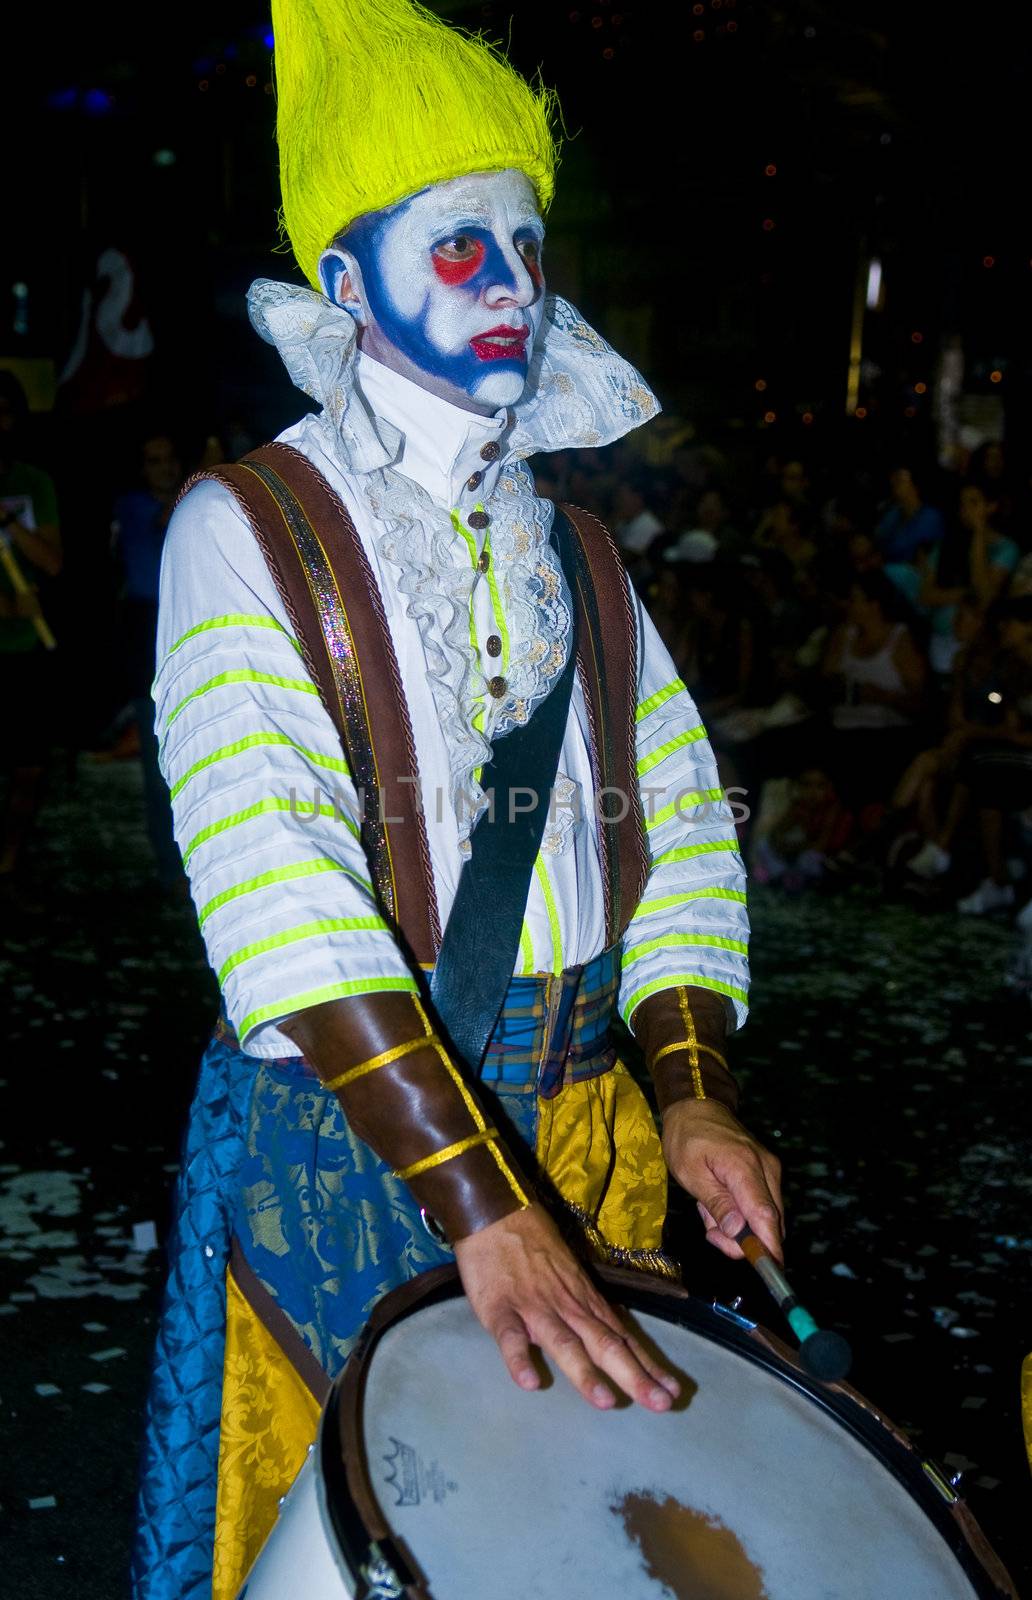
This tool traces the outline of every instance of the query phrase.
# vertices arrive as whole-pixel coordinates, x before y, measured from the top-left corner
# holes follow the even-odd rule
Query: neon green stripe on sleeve
[[[636,711],[636,721],[640,722],[646,717],[677,694],[687,689],[682,679],[677,678],[638,704]]]
[[[700,842],[694,845],[680,847],[666,852],[655,859],[653,868],[685,861],[703,855],[716,852],[734,852],[738,850],[737,839]]]
[[[625,968],[658,949],[663,949],[674,946],[689,946],[727,950],[744,955],[748,955],[748,944],[742,941],[712,934],[676,933],[650,940],[634,947],[622,956],[622,966]]]
[[[701,724],[678,735],[639,760],[637,764],[637,772],[639,777],[651,771],[676,750],[683,748],[705,738],[706,730]]]
[[[232,757],[252,748],[267,746],[289,747],[316,764],[345,776],[350,776],[350,770],[345,760],[308,749],[283,734],[269,732],[252,734],[218,748],[208,756],[194,763],[170,790],[170,797],[174,800],[190,780],[200,772],[218,762]]]
[[[675,801],[664,807],[646,822],[646,832],[658,827],[676,815],[683,816],[685,809],[695,805],[721,801],[726,797],[724,791],[720,786],[706,790],[686,792],[678,797]]]
[[[520,936],[520,951],[522,966],[522,976],[528,976],[535,972],[533,942],[525,919]]]
[[[202,928],[210,915],[235,899],[278,883],[292,881],[329,872],[340,872],[350,877],[372,896],[372,884],[330,858],[320,857],[268,871],[250,878],[221,892],[206,903],[199,913],[199,924]]]
[[[318,688],[308,680],[296,680],[279,675],[248,669],[233,669],[217,675],[187,695],[175,708],[166,722],[166,733],[185,708],[193,701],[220,687],[243,682],[263,683],[289,690],[318,696]]]
[[[637,1005],[651,994],[670,988],[684,986],[701,988],[723,994],[744,1004],[748,1004],[748,996],[746,992],[734,986],[701,974],[678,974],[656,979],[633,992],[621,1009],[624,1021],[630,1025],[630,1019]]]
[[[324,918],[294,927],[241,948],[224,962],[217,975],[219,983],[223,983],[227,975],[243,963],[269,951],[309,938],[328,933],[355,931],[374,931],[386,929],[387,925],[383,918],[377,915],[346,918]]]
[[[306,1008],[334,999],[358,994],[388,991],[418,993],[416,982],[411,976],[398,977],[374,977],[367,979],[345,980],[291,996],[256,1009],[243,1018],[239,1027],[239,1037],[243,1043],[247,1034],[262,1023],[274,1018],[286,1017]]]
[[[632,917],[632,921],[697,899],[706,898],[722,899],[746,904],[747,896],[745,892],[715,886],[711,886],[640,902]]]
[[[564,969],[564,961],[560,925],[552,886],[543,862],[539,856],[535,862],[535,871],[544,900],[548,917],[552,949],[552,971],[558,973]]]
[[[301,655],[301,647],[297,640],[285,630],[277,620],[267,614],[228,614],[223,616],[212,618],[191,627],[171,646],[165,658],[166,661],[186,643],[193,638],[213,630],[232,627],[264,628],[281,633],[296,651]]]
[[[207,826],[194,837],[183,853],[184,866],[198,847],[213,838],[260,815],[289,811],[294,815],[315,815],[315,808],[312,802],[294,801],[288,798],[273,797],[263,800]],[[318,815],[342,822],[357,840],[359,835],[358,827],[337,808],[332,806],[319,806]]]

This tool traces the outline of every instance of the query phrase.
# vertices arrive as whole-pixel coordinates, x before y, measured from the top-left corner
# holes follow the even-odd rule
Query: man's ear
[[[324,292],[333,303],[348,311],[360,326],[364,326],[367,320],[362,294],[361,271],[354,257],[347,251],[338,246],[332,246],[323,252],[319,259],[318,270]]]

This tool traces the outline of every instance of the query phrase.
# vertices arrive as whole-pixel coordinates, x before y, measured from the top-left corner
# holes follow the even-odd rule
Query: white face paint
[[[532,186],[523,173],[511,171],[469,175],[431,187],[390,208],[360,219],[321,259],[320,268],[327,294],[354,314],[361,326],[360,345],[364,352],[456,404],[489,414],[518,400],[525,386],[529,359],[543,316],[544,288],[541,260],[544,231]]]

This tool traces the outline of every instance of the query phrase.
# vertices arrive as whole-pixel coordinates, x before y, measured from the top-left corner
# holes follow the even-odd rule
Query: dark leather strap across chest
[[[215,480],[231,490],[251,527],[275,581],[313,681],[336,728],[363,807],[362,839],[383,913],[415,963],[435,962],[442,941],[415,747],[405,693],[377,582],[354,524],[340,498],[309,460],[291,446],[274,442],[234,464],[207,471],[190,481]],[[589,513],[563,506],[571,528],[577,674],[585,706],[599,826],[608,945],[621,938],[642,893],[649,868],[636,774],[635,725],[637,673],[637,634],[624,571],[608,531]]]

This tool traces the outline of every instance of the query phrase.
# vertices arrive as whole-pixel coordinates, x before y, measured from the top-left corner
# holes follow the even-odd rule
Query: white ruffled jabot
[[[392,372],[389,383],[404,392],[403,429],[373,408],[362,391],[354,321],[350,314],[311,289],[259,279],[247,296],[251,321],[261,336],[278,349],[293,383],[320,404],[330,450],[344,471],[354,476],[380,531],[377,547],[398,575],[397,588],[420,629],[431,687],[449,753],[452,794],[462,846],[485,803],[475,773],[491,759],[491,741],[526,721],[564,666],[570,644],[572,604],[550,536],[554,506],[538,497],[524,459],[539,452],[606,445],[655,416],[660,405],[642,378],[564,300],[549,296],[521,401],[491,426],[501,451],[494,470],[485,476],[483,502],[490,519],[491,550],[510,639],[506,697],[493,701],[469,641],[470,596],[477,574],[452,523],[450,507],[397,467],[401,447],[426,416],[426,432],[434,436],[444,407],[459,426],[448,430],[453,452],[474,418]],[[431,456],[441,441],[431,436],[423,453]],[[453,476],[444,462],[441,482]],[[380,410],[392,409],[379,395]]]

